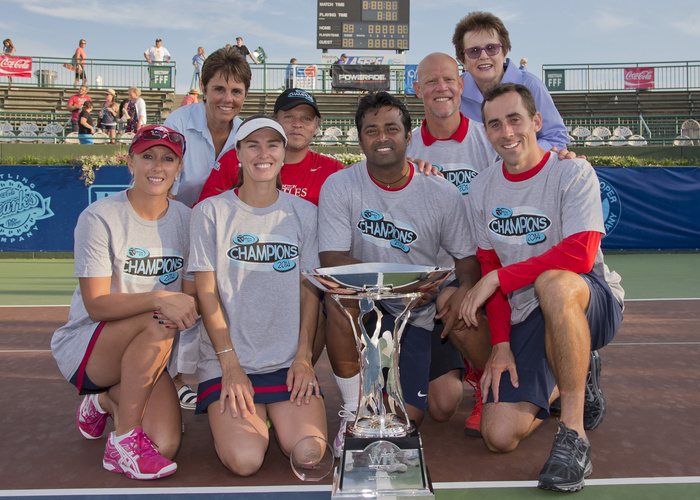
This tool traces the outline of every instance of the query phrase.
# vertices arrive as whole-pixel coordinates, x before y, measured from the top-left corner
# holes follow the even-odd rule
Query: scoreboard
[[[321,49],[404,50],[409,50],[409,9],[410,0],[351,0],[331,1],[317,0],[317,48]]]

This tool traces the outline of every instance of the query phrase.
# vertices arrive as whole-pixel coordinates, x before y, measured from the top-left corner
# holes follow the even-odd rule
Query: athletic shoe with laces
[[[592,430],[598,427],[603,420],[606,410],[606,402],[600,385],[601,367],[601,359],[597,350],[590,352],[590,365],[586,385],[586,398],[584,404],[584,430]]]
[[[346,406],[341,406],[341,409],[338,414],[341,417],[340,422],[339,430],[333,442],[333,453],[336,458],[340,458],[342,454],[345,434],[348,422],[354,421],[356,417],[356,411],[349,410]]]
[[[470,415],[466,420],[464,430],[466,436],[481,437],[480,427],[482,408],[482,395],[480,385],[480,380],[473,368],[469,367],[469,371],[466,375],[465,379],[474,390],[475,405]]]
[[[576,431],[568,428],[564,423],[559,422],[559,430],[556,436],[548,459],[539,475],[538,488],[562,492],[573,492],[581,490],[584,486],[584,479],[592,473],[592,465],[590,457],[590,442],[580,437]]]
[[[85,438],[92,440],[101,438],[104,432],[105,426],[110,414],[106,412],[99,411],[96,405],[98,394],[88,394],[83,399],[77,411],[76,421],[78,429]]]
[[[177,470],[177,464],[160,455],[155,445],[141,428],[136,428],[120,441],[116,442],[114,432],[110,433],[105,450],[103,465],[106,470],[118,473],[123,473],[131,479],[150,480],[169,476]]]

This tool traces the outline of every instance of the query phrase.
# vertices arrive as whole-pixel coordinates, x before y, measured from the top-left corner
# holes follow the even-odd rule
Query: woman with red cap
[[[63,375],[85,396],[77,413],[77,427],[86,439],[101,439],[109,416],[114,419],[115,431],[109,434],[103,460],[103,467],[111,472],[122,473],[133,479],[155,479],[175,473],[177,465],[173,460],[181,442],[181,416],[178,399],[171,378],[164,371],[176,332],[192,326],[197,317],[193,277],[185,273],[189,247],[189,208],[167,197],[181,168],[186,139],[180,134],[159,124],[140,128],[131,145],[127,161],[133,180],[131,188],[91,204],[80,216],[75,231],[75,274],[80,280],[72,299],[68,323],[54,333],[51,344],[53,354]]]

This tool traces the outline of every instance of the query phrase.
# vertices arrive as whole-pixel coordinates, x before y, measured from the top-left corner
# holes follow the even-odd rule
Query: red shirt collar
[[[425,145],[426,146],[430,146],[437,141],[443,141],[454,140],[458,142],[462,142],[466,136],[469,128],[469,119],[460,112],[461,119],[459,127],[449,138],[443,139],[436,139],[428,130],[426,124],[426,120],[424,119],[421,126],[421,136]]]
[[[515,182],[521,182],[531,178],[541,171],[551,156],[551,152],[548,150],[539,163],[533,168],[525,172],[517,174],[512,174],[508,173],[505,167],[504,163],[502,167],[504,176],[508,181]]]

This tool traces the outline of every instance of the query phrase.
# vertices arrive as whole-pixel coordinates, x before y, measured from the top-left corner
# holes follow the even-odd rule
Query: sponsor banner
[[[13,77],[22,77],[29,78],[31,77],[32,63],[32,57],[19,57],[0,55],[0,76]]]
[[[417,69],[418,65],[406,65],[405,68],[404,93],[407,94],[415,94],[415,90],[413,88],[413,82],[416,81],[416,77]]]
[[[627,89],[654,88],[654,68],[624,68],[624,88]]]
[[[171,79],[171,67],[168,66],[152,65],[149,68],[150,88],[172,88]]]
[[[347,65],[333,64],[332,71],[333,78],[332,85],[334,89],[360,90],[375,91],[388,91],[390,88],[390,67],[387,65],[376,65],[372,64],[364,65]]]
[[[406,64],[406,56],[405,52],[400,54],[378,55],[352,55],[348,57],[346,64],[375,64],[380,65],[384,64],[402,66]],[[336,54],[325,53],[321,54],[321,64],[335,64],[340,58],[341,54]]]
[[[10,166],[0,168],[0,251],[6,252],[29,251],[73,251],[73,233],[79,214],[92,202],[128,188],[131,177],[126,166],[102,166],[96,174],[95,181],[90,188],[85,188],[80,169],[67,166]]]
[[[316,84],[317,68],[315,65],[305,66],[293,65],[293,86],[296,87],[306,89],[316,89]]]
[[[700,197],[700,167],[595,167],[600,184],[605,229],[607,234],[602,240],[601,245],[604,250],[700,250],[700,219],[697,215],[698,201]]]

